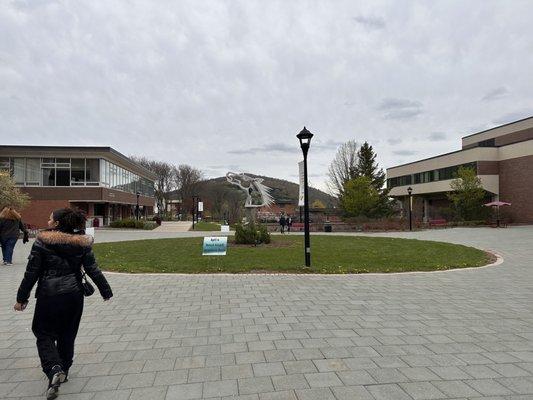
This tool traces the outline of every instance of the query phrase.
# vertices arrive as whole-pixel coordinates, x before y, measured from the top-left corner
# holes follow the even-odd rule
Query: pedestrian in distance
[[[292,217],[290,216],[288,216],[286,220],[287,230],[288,234],[289,233],[291,232],[292,222]]]
[[[10,207],[4,207],[0,214],[0,240],[3,258],[3,265],[12,265],[12,260],[15,247],[19,237],[19,231],[23,231],[23,243],[27,243],[29,240],[29,235],[27,230],[22,221],[21,215],[14,209]]]
[[[13,308],[17,311],[24,311],[27,306],[32,288],[38,280],[35,294],[36,302],[32,326],[43,371],[48,378],[47,400],[56,399],[61,383],[68,381],[68,373],[73,361],[74,345],[83,311],[84,295],[91,295],[94,289],[86,280],[85,273],[91,278],[98,288],[105,302],[114,295],[105,277],[98,267],[92,250],[93,238],[84,232],[86,220],[85,213],[66,208],[53,211],[48,222],[49,229],[39,233],[33,245],[28,261],[25,274],[18,290],[16,302]]]
[[[285,232],[286,220],[285,216],[282,214],[281,213],[279,221],[281,233],[283,234]]]

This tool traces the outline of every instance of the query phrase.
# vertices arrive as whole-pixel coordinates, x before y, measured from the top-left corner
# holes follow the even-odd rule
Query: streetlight
[[[409,197],[408,203],[409,203],[408,207],[409,211],[409,230],[412,231],[412,204],[411,206],[412,198],[412,191],[413,189],[409,186],[407,189],[407,190]]]
[[[140,192],[136,192],[136,220],[139,220],[139,202]]]
[[[302,131],[297,135],[296,135],[299,140],[301,148],[303,153],[304,161],[304,220],[305,242],[305,263],[306,267],[310,267],[311,265],[310,242],[309,223],[308,179],[307,166],[307,156],[313,134],[304,127]]]

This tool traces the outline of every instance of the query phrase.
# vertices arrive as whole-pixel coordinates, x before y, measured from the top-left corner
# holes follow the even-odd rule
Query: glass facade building
[[[73,186],[78,187],[82,186],[103,187],[134,194],[138,193],[144,196],[154,197],[154,184],[151,180],[144,178],[133,172],[103,158],[49,158],[15,157],[0,157],[0,169],[10,172],[17,186],[26,186],[41,187],[60,186],[64,187]]]

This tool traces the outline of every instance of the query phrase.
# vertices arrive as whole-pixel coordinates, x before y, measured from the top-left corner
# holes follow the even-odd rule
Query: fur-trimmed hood
[[[64,245],[82,247],[91,247],[94,241],[93,237],[89,235],[79,234],[73,234],[65,233],[60,231],[52,230],[41,231],[37,236],[37,239],[46,245]]]

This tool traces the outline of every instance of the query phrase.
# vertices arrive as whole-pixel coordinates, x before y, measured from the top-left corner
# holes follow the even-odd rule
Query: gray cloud
[[[207,166],[207,168],[214,169],[238,169],[239,167],[238,165],[234,164],[228,164],[226,165],[213,165]]]
[[[386,140],[388,144],[393,146],[398,144],[402,143],[403,139],[401,138],[390,138]]]
[[[488,101],[497,100],[506,97],[510,92],[510,90],[505,86],[501,86],[499,87],[494,89],[490,91],[484,96],[483,96],[481,100],[484,101]]]
[[[377,108],[379,111],[383,112],[383,117],[386,119],[407,119],[415,117],[423,112],[423,106],[421,102],[417,101],[413,101],[408,99],[394,98],[384,98],[380,104]]]
[[[491,121],[496,125],[501,125],[509,123],[518,120],[533,116],[533,107],[528,109],[524,109],[520,111],[518,111],[507,113]]]
[[[356,23],[365,26],[366,28],[373,29],[384,29],[386,25],[384,18],[380,17],[368,16],[359,15],[357,16],[352,18]]]
[[[264,154],[273,153],[300,154],[300,148],[296,141],[293,141],[293,146],[286,143],[271,143],[259,146],[230,150],[226,153],[231,154],[240,155],[264,153]],[[332,139],[323,140],[319,139],[313,139],[310,146],[314,149],[327,150],[336,150],[343,142],[336,141]]]
[[[300,150],[298,145],[292,146],[287,145],[289,144],[281,143],[272,143],[256,147],[252,147],[241,149],[230,150],[226,153],[231,154],[236,154],[238,155],[249,154],[266,153],[264,154],[273,153],[298,153]]]
[[[318,149],[323,150],[335,150],[345,142],[340,141],[336,141],[332,139],[329,139],[325,141],[319,141],[311,142],[311,146]]]
[[[403,149],[405,150],[395,150],[391,152],[394,154],[400,156],[410,156],[414,155],[418,153],[418,152],[419,151]]]
[[[447,135],[443,132],[432,132],[427,136],[428,140],[433,141],[443,141],[447,139]]]

